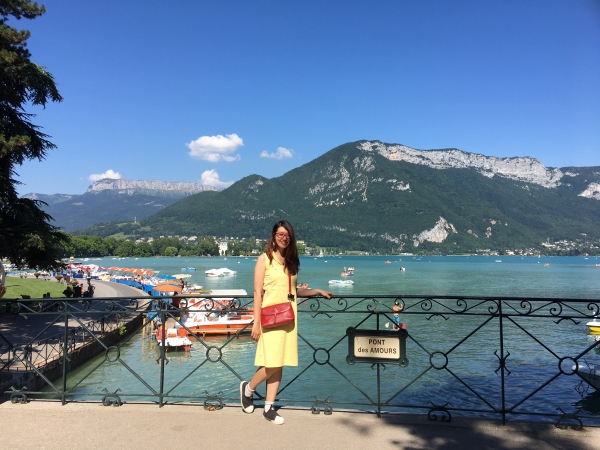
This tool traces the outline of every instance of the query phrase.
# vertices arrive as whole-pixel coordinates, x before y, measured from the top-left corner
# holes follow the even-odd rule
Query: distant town
[[[497,250],[486,248],[477,248],[474,253],[467,254],[500,256],[501,255],[512,256],[539,256],[543,255],[566,256],[592,256],[600,254],[600,246],[590,242],[578,242],[567,240],[562,240],[552,243],[548,241],[540,244],[540,248],[511,249]],[[222,237],[212,236],[218,249],[218,256],[240,256],[257,255],[263,252],[267,241],[263,239],[254,239],[251,243],[249,239],[236,237]],[[343,250],[336,247],[308,246],[304,240],[298,240],[297,243],[300,255],[314,256],[333,255],[362,255],[397,254],[403,256],[423,255],[425,253],[417,253],[403,252],[399,249],[395,252],[393,248],[389,253],[350,250]],[[158,239],[176,239],[184,246],[193,246],[197,244],[199,236],[160,236]],[[157,239],[150,237],[148,238],[140,238],[133,241],[136,245],[144,243],[151,244]]]

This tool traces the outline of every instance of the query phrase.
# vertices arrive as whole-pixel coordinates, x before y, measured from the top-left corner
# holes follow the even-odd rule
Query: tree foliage
[[[35,200],[19,198],[16,188],[19,183],[16,178],[15,166],[21,165],[27,160],[37,159],[42,160],[55,146],[32,120],[36,116],[25,111],[25,105],[35,105],[45,107],[48,102],[58,102],[62,100],[51,74],[42,67],[32,62],[27,42],[31,32],[24,30],[19,30],[6,24],[9,19],[33,19],[44,14],[46,8],[28,0],[0,0],[0,231],[0,256],[18,265],[45,268],[56,266],[60,253],[60,247],[70,240],[67,236],[49,223],[52,218],[39,207],[43,204]]]

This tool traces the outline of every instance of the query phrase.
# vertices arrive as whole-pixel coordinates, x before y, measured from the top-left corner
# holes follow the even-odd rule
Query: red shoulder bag
[[[288,302],[280,303],[268,306],[261,309],[261,326],[264,328],[274,328],[294,321],[295,317],[292,303],[294,296],[291,291],[291,275],[288,271],[289,290],[288,297]]]

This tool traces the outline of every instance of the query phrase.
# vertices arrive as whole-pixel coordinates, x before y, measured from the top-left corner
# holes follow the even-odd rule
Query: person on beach
[[[284,420],[273,407],[282,377],[283,366],[298,366],[297,313],[296,297],[310,297],[319,295],[328,299],[334,294],[325,290],[297,288],[297,278],[300,265],[293,226],[283,219],[274,225],[265,252],[257,260],[254,275],[254,319],[251,336],[257,343],[256,355],[254,364],[259,367],[251,380],[240,382],[240,394],[242,409],[246,414],[254,412],[253,395],[258,386],[266,380],[266,396],[263,417],[275,424],[283,424]],[[271,305],[286,302],[290,290],[294,298],[291,299],[295,315],[295,321],[273,328],[263,329],[261,325],[261,309]],[[287,275],[291,274],[291,281]]]

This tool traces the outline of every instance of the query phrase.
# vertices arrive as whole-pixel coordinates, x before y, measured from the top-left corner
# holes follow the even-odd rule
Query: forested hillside
[[[600,201],[578,195],[592,183],[600,181],[600,168],[568,168],[568,178],[552,187],[500,176],[492,176],[472,167],[439,169],[423,164],[392,160],[379,153],[364,151],[359,143],[349,143],[336,148],[316,159],[277,178],[269,179],[256,175],[246,177],[222,192],[203,192],[186,198],[143,220],[140,225],[129,229],[133,236],[208,235],[246,237],[267,235],[273,223],[284,217],[294,224],[299,239],[307,240],[308,245],[336,247],[343,249],[446,253],[465,253],[489,249],[494,250],[540,248],[541,243],[562,240],[596,242],[600,239]],[[87,230],[85,234],[110,235],[119,227],[115,224],[103,224]]]

